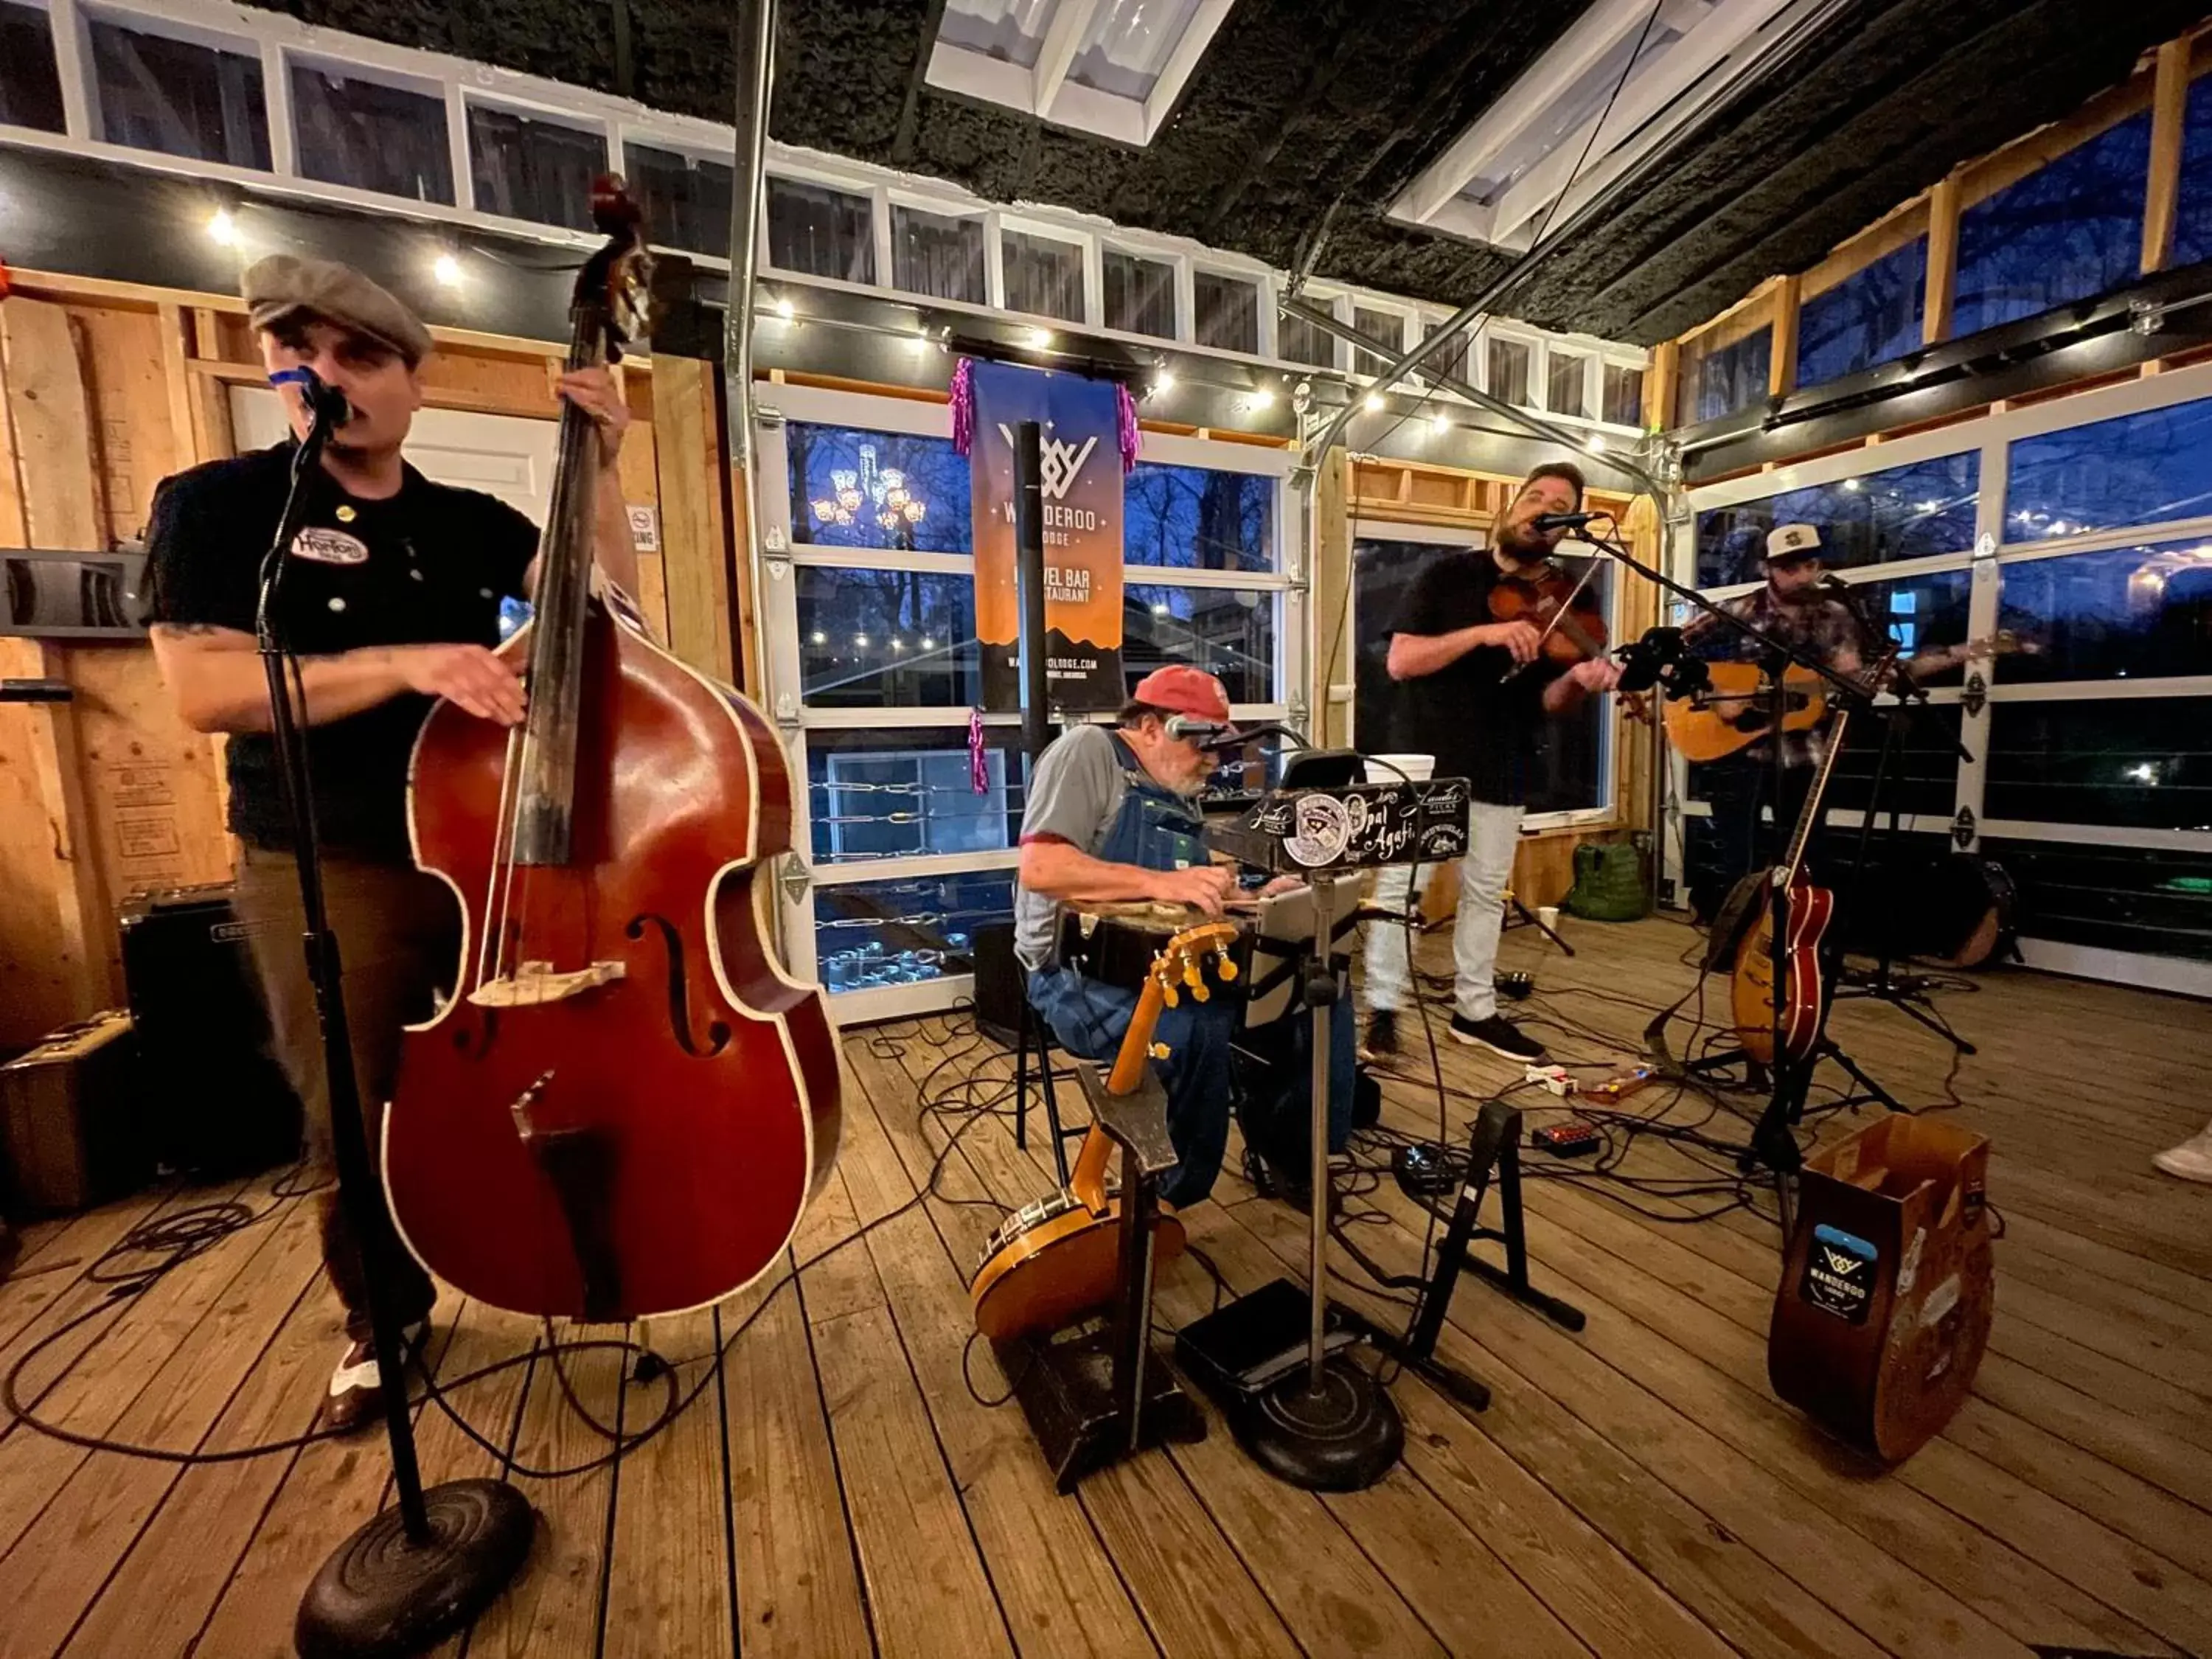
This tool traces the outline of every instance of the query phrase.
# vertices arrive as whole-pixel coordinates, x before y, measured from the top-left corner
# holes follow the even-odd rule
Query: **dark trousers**
[[[382,1113],[396,1086],[403,1027],[431,1016],[438,988],[453,975],[460,945],[459,909],[450,890],[437,879],[405,866],[326,853],[322,860],[326,909],[337,940],[369,1160],[381,1191]],[[305,964],[297,865],[291,855],[248,847],[235,872],[240,916],[258,925],[250,939],[272,1031],[272,1048],[303,1104],[309,1166],[326,1177],[331,1171],[332,1124],[313,991]],[[333,1184],[319,1194],[325,1269],[344,1310],[349,1334],[365,1340],[371,1328],[361,1250]],[[427,1317],[436,1297],[433,1280],[397,1238],[386,1206],[379,1204],[384,1258],[392,1263],[388,1290],[403,1325]]]
[[[1776,800],[1775,776],[1771,759],[1740,755],[1704,765],[1698,778],[1711,809],[1710,820],[1692,859],[1688,877],[1689,896],[1698,920],[1711,921],[1730,890],[1743,876],[1777,862],[1786,847],[1811,785],[1815,769],[1809,766],[1785,767],[1781,775],[1779,800]],[[1761,807],[1773,805],[1773,823],[1761,823]]]

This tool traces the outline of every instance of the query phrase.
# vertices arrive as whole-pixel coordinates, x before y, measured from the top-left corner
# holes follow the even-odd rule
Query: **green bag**
[[[1584,919],[1613,921],[1635,921],[1649,914],[1649,894],[1641,856],[1635,846],[1625,842],[1608,843],[1585,842],[1576,848],[1573,859],[1575,881],[1562,906],[1568,913]]]

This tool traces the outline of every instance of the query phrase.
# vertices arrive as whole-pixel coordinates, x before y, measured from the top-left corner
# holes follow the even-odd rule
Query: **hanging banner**
[[[1135,447],[1133,411],[1124,421],[1125,392],[1111,383],[1018,366],[974,362],[962,363],[954,387],[956,444],[967,438],[970,467],[977,631],[982,653],[984,708],[995,713],[1019,709],[1021,700],[1019,605],[1017,580],[1013,442],[1018,422],[1036,419],[1042,428],[1041,474],[1048,688],[1052,702],[1071,712],[1116,708],[1126,698],[1121,662],[1124,469]]]

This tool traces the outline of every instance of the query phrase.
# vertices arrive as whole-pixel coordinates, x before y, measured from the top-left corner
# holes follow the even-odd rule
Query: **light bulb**
[[[1449,430],[1451,423],[1448,414],[1440,411],[1431,417],[1430,424],[1433,431],[1440,434]]]
[[[1173,390],[1176,383],[1175,374],[1163,368],[1157,374],[1149,390],[1152,395],[1164,394]]]
[[[1031,328],[1024,331],[1024,343],[1032,349],[1041,350],[1048,349],[1053,344],[1055,337],[1051,331],[1040,328]]]
[[[792,301],[787,298],[781,298],[775,303],[774,308],[777,316],[783,320],[787,321],[792,320],[795,314],[795,309]]]
[[[1364,398],[1363,401],[1364,410],[1371,413],[1381,412],[1386,405],[1381,393],[1370,392]]]
[[[1264,410],[1271,407],[1274,400],[1275,394],[1273,388],[1268,386],[1261,386],[1251,392],[1247,399],[1248,407],[1255,410]]]
[[[452,253],[441,252],[434,259],[432,270],[434,278],[441,286],[451,288],[460,286],[463,277],[463,272],[459,262]]]
[[[239,240],[237,225],[232,214],[227,210],[218,209],[207,220],[205,228],[210,238],[219,245],[226,246],[234,246]]]

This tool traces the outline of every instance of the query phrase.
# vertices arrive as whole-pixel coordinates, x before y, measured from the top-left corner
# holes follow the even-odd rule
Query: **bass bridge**
[[[620,961],[601,960],[575,970],[556,971],[549,961],[525,961],[512,974],[485,981],[468,993],[467,1001],[483,1008],[507,1008],[543,1006],[571,999],[626,976],[626,965]]]

